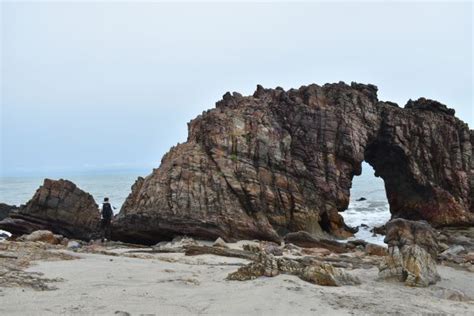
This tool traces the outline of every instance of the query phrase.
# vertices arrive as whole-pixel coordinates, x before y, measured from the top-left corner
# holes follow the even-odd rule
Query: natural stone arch
[[[381,113],[382,120],[377,137],[374,142],[368,144],[365,154],[366,161],[372,165],[377,175],[383,178],[392,216],[416,220],[426,220],[435,226],[460,225],[466,225],[473,222],[473,193],[474,189],[473,158],[473,148],[469,130],[466,124],[454,117],[454,111],[438,102],[422,98],[416,101],[409,101],[405,108],[395,108],[383,107]]]
[[[115,222],[115,238],[128,241],[153,242],[183,234],[209,239],[221,237],[227,240],[256,238],[278,241],[287,232],[305,230],[315,235],[328,232],[341,238],[350,234],[339,213],[348,207],[352,178],[360,173],[362,160],[368,161],[385,181],[387,194],[393,216],[426,219],[437,225],[471,223],[472,219],[472,202],[473,156],[469,130],[466,124],[455,118],[450,110],[437,102],[423,99],[410,103],[403,110],[391,102],[380,102],[377,98],[377,88],[371,85],[337,83],[322,86],[312,85],[286,91],[281,88],[267,89],[259,86],[252,96],[244,97],[237,93],[228,93],[217,103],[215,109],[205,112],[189,123],[189,134],[187,142],[174,147],[163,157],[161,166],[150,175],[136,184]]]
[[[138,178],[113,225],[113,238],[125,241],[152,244],[181,234],[207,239],[221,237],[226,240],[247,239],[260,239],[278,241],[287,233],[301,230],[317,235],[347,237],[350,233],[339,212],[347,210],[353,176],[361,174],[361,162],[367,160],[384,180],[392,216],[414,219],[425,219],[435,226],[452,225],[472,225],[474,221],[474,131],[454,116],[454,111],[435,101],[424,99],[409,102],[402,110],[395,103],[378,101],[376,87],[372,85],[336,83],[319,86],[314,84],[286,91],[282,88],[268,89],[259,86],[253,95],[245,97],[237,93],[226,93],[213,109],[205,112],[190,122],[187,141],[172,148],[163,158],[160,166],[145,178]],[[51,222],[49,215],[27,207],[20,209],[22,225],[30,226],[39,221]],[[0,223],[0,227],[12,227],[8,217]],[[87,223],[78,223],[77,229],[87,228]],[[58,228],[64,228],[64,223],[57,221]]]

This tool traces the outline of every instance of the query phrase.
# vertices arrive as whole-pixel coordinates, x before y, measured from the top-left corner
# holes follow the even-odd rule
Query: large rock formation
[[[391,102],[382,102],[377,99],[377,87],[370,85],[336,83],[322,86],[312,85],[286,91],[280,88],[268,89],[259,86],[253,95],[244,97],[237,93],[226,93],[215,109],[205,112],[189,123],[188,141],[173,148],[162,158],[161,166],[144,179],[139,179],[134,186],[114,225],[114,237],[126,241],[151,243],[183,234],[210,239],[221,237],[225,239],[253,238],[279,241],[285,233],[303,230],[316,235],[324,231],[340,237],[351,235],[339,214],[348,207],[352,177],[360,174],[362,161],[368,161],[384,181],[393,217],[424,219],[436,226],[473,224],[474,202],[474,134],[465,123],[454,117],[454,111],[435,101],[423,99],[408,102],[404,109]]]
[[[26,205],[21,207],[13,212],[6,218],[0,222],[0,229],[6,230],[15,235],[28,234],[38,230],[48,230],[69,238],[90,239],[98,232],[98,226],[100,219],[100,213],[97,205],[91,195],[81,190],[73,183],[66,180],[56,180],[45,179],[43,184],[36,192],[33,197]]]

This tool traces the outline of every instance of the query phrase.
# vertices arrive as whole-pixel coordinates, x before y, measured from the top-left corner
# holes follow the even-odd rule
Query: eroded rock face
[[[376,176],[380,176],[384,179],[390,210],[393,216],[414,220],[426,220],[434,226],[465,225],[474,223],[473,219],[474,205],[474,131],[470,130],[465,123],[454,117],[454,110],[450,109],[438,102],[422,98],[416,101],[409,101],[404,109],[392,107],[381,111],[382,121],[376,141],[368,145],[366,153],[366,160],[374,167]]]
[[[396,219],[386,223],[387,234],[384,240],[388,245],[388,254],[384,259],[380,267],[379,277],[383,279],[396,279],[403,282],[409,286],[425,287],[435,283],[441,279],[436,268],[436,260],[439,248],[434,231],[428,223],[421,221],[420,222],[400,219]]]
[[[91,239],[98,231],[98,225],[100,220],[99,209],[92,196],[78,188],[74,183],[66,180],[56,180],[45,179],[43,184],[36,192],[31,200],[25,205],[0,222],[0,229],[6,230],[16,235],[29,234],[38,230],[48,230],[54,233],[62,235],[69,238],[86,239]]]
[[[377,98],[377,88],[371,85],[337,83],[322,86],[312,85],[286,91],[280,88],[268,89],[259,86],[253,95],[244,97],[237,93],[226,93],[215,109],[205,112],[189,123],[188,142],[175,146],[162,159],[161,166],[144,179],[138,180],[114,224],[114,238],[126,241],[152,243],[183,234],[213,240],[220,237],[227,241],[238,239],[262,239],[278,241],[289,232],[304,231],[317,236],[324,232],[340,237],[352,235],[339,213],[347,208],[353,175],[361,174],[361,164],[365,159],[375,168],[376,174],[384,179],[392,214],[396,217],[427,220],[437,226],[473,223],[474,168],[473,151],[474,133],[468,129],[467,125],[453,116],[454,112],[438,102],[425,99],[410,101],[404,109],[391,102],[380,102]]]

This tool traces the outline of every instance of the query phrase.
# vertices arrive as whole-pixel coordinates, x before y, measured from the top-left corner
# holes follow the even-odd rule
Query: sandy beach
[[[474,297],[473,273],[442,266],[438,267],[442,280],[435,285],[427,288],[411,288],[397,282],[377,281],[378,268],[348,270],[351,274],[359,277],[363,284],[356,286],[328,287],[312,284],[290,275],[280,275],[272,278],[264,277],[248,281],[226,281],[226,276],[248,262],[243,259],[204,255],[188,257],[181,253],[144,254],[139,253],[125,254],[130,248],[116,248],[105,250],[116,255],[84,253],[62,250],[49,250],[53,253],[76,257],[72,260],[36,261],[24,272],[42,274],[42,278],[52,279],[48,284],[49,290],[38,291],[28,287],[0,287],[0,315],[13,315],[101,314],[108,315],[234,315],[369,315],[396,314],[400,315],[439,314],[472,315],[474,311],[474,301],[459,301],[455,293],[463,292],[462,299]]]

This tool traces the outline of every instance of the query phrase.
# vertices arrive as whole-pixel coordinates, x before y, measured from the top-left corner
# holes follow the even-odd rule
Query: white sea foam
[[[381,201],[374,202],[366,201],[351,201],[349,207],[342,215],[346,224],[352,227],[359,227],[359,231],[351,238],[348,240],[361,239],[376,244],[385,245],[383,241],[384,237],[383,235],[374,235],[370,230],[374,227],[380,226],[386,223],[390,219],[390,215],[388,203]],[[367,227],[361,227],[362,224],[367,225]]]
[[[383,179],[372,176],[373,170],[368,164],[363,163],[363,175],[354,177],[351,192],[351,197],[348,209],[341,213],[346,224],[352,227],[359,227],[359,231],[349,240],[358,239],[362,239],[369,242],[385,246],[383,240],[385,236],[379,235],[374,235],[369,231],[374,227],[381,226],[389,220],[391,215],[389,209],[389,205],[386,196]],[[356,201],[363,196],[367,200],[361,201]],[[362,224],[369,226],[367,227],[361,227]]]

